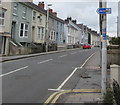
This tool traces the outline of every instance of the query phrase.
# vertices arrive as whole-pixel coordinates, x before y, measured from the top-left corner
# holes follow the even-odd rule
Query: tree
[[[120,37],[117,38],[113,37],[112,37],[110,41],[111,44],[116,45],[120,45]]]

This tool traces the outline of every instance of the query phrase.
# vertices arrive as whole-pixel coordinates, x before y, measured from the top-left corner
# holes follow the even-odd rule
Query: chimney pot
[[[49,13],[53,13],[53,9],[49,9]]]
[[[53,12],[53,15],[57,17],[57,12]]]
[[[44,4],[45,6],[44,2],[39,2],[38,6],[43,9],[44,9]]]

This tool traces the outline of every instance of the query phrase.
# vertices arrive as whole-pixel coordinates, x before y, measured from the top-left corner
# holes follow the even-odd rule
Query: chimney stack
[[[57,12],[53,12],[53,14],[56,18],[57,16]]]
[[[44,2],[39,2],[38,6],[43,9],[44,9],[44,4],[45,6]]]
[[[77,21],[76,20],[72,20],[72,21],[75,25]]]
[[[49,13],[53,13],[53,9],[49,9]]]
[[[73,19],[70,17],[66,17],[68,18],[66,19],[71,21]]]

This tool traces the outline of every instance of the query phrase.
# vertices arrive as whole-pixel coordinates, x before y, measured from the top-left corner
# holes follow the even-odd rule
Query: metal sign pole
[[[102,95],[104,96],[106,93],[106,83],[107,69],[107,55],[106,42],[106,14],[103,14],[102,28]],[[106,0],[103,1],[105,2],[102,2],[102,8],[106,8]]]
[[[100,68],[102,68],[102,14],[99,14],[99,21],[100,33]],[[102,8],[102,0],[99,0],[99,8]]]

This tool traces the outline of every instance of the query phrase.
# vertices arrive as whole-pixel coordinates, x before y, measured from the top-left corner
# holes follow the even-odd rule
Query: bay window
[[[21,22],[20,29],[20,35],[18,36],[23,37],[28,37],[28,24],[22,23]]]

